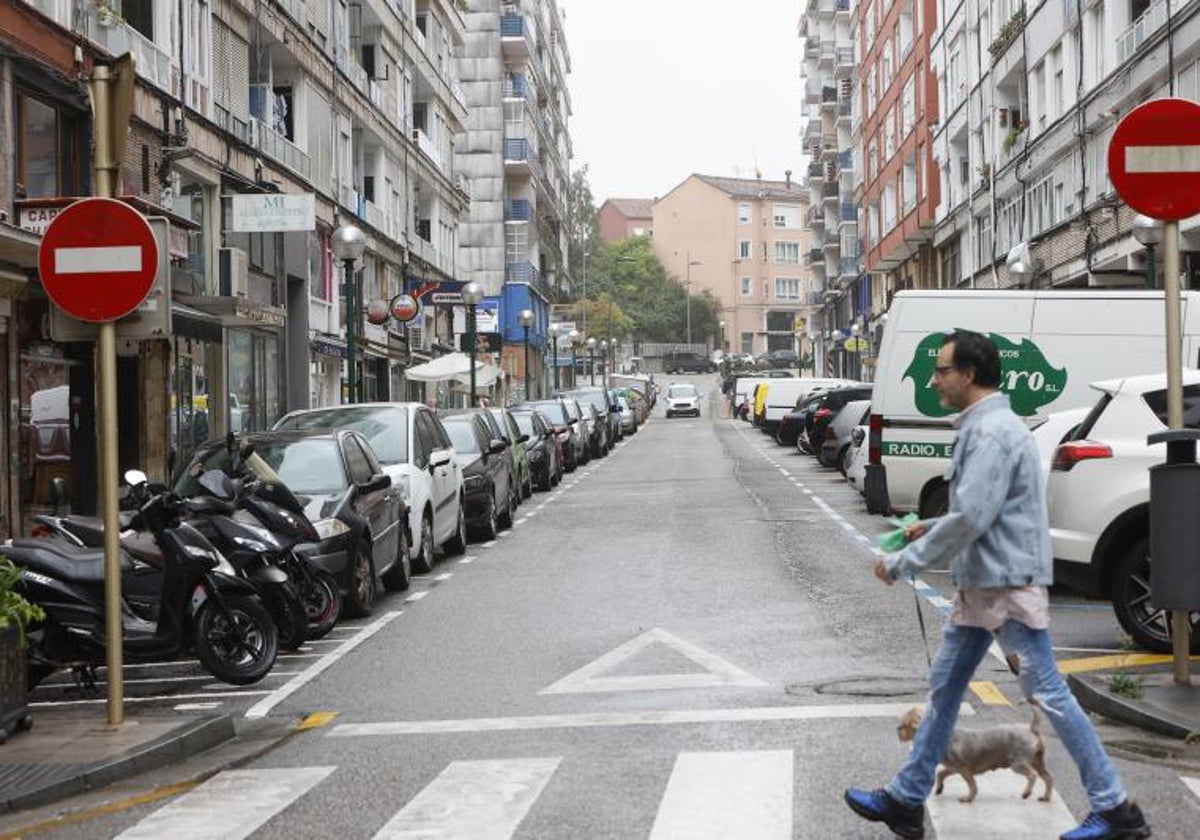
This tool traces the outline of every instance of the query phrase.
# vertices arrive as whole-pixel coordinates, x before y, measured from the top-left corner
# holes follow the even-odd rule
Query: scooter
[[[126,661],[139,662],[176,658],[192,647],[202,666],[217,679],[239,686],[259,681],[273,668],[279,643],[276,628],[252,584],[238,576],[228,562],[199,531],[181,520],[186,512],[182,500],[173,494],[148,492],[145,474],[132,470],[125,476],[140,507],[128,523],[132,529],[150,531],[159,552],[163,573],[157,622],[139,618],[122,602],[123,645]],[[104,552],[52,538],[14,540],[2,550],[22,571],[16,590],[43,609],[47,616],[27,629],[27,685],[31,689],[56,670],[68,668],[88,687],[95,690],[95,667],[105,665]]]

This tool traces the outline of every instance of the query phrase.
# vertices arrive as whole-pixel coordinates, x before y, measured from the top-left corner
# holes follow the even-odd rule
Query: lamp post
[[[483,290],[477,282],[470,282],[463,287],[461,293],[462,299],[467,308],[467,335],[469,350],[470,365],[469,384],[469,406],[474,407],[476,403],[476,308],[483,298]]]
[[[1132,232],[1134,237],[1147,251],[1147,259],[1145,281],[1145,288],[1150,289],[1155,289],[1157,276],[1155,258],[1155,248],[1162,244],[1163,228],[1159,221],[1143,215],[1137,215],[1133,222]]]
[[[722,320],[718,323],[719,331],[719,348],[724,355],[725,347],[725,337],[724,339],[726,322]]]
[[[702,265],[702,261],[692,261],[690,258],[690,250],[686,254],[687,263],[686,268],[685,295],[686,321],[686,342],[690,347],[691,341],[690,297],[690,289],[691,285],[690,274],[690,269],[692,265]]]
[[[594,351],[598,341],[593,337],[589,336],[585,343],[588,350],[589,364],[589,384],[594,386],[595,382],[595,362]]]
[[[572,362],[571,366],[572,374],[572,387],[577,386],[577,350],[580,343],[582,342],[583,336],[578,330],[572,329],[568,334],[568,339],[571,346],[571,356]]]
[[[558,361],[558,348],[560,335],[560,331],[557,325],[551,325],[550,333],[553,341],[553,382],[555,391],[560,390],[560,377]]]
[[[600,370],[601,374],[601,383],[602,387],[606,387],[606,378],[608,370],[608,355],[610,346],[610,342],[606,339],[602,339],[599,344],[601,349],[601,366]]]
[[[587,275],[587,262],[591,252],[585,251],[583,255],[582,280],[582,320],[583,330],[586,334],[587,328],[587,289],[586,285]]]
[[[357,402],[356,338],[357,326],[360,309],[357,305],[357,292],[354,281],[354,263],[364,252],[366,245],[366,239],[362,230],[353,224],[345,224],[334,230],[331,236],[331,247],[336,259],[341,260],[344,266],[345,278],[344,296],[346,309],[347,368],[347,400],[351,405]]]
[[[528,309],[524,309],[519,314],[519,323],[523,329],[524,355],[524,371],[525,399],[528,400],[532,398],[530,384],[531,383],[529,357],[529,331],[534,319],[534,315],[532,311]]]

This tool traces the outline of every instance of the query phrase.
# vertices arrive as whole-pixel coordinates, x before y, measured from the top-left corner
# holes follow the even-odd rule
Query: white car
[[[276,423],[274,429],[354,429],[369,441],[385,472],[401,490],[409,511],[411,569],[419,573],[429,572],[433,568],[435,546],[440,546],[447,554],[456,555],[466,551],[467,539],[463,500],[463,475],[448,436],[435,412],[423,404],[415,402],[380,402],[337,406],[291,412]]]
[[[687,383],[678,383],[669,385],[666,394],[666,417],[670,418],[676,415],[688,414],[700,417],[699,393],[695,386]]]
[[[1151,603],[1149,585],[1149,468],[1166,460],[1165,444],[1147,445],[1148,434],[1166,430],[1166,377],[1162,373],[1091,383],[1101,396],[1072,434],[1057,449],[1047,482],[1048,506],[1057,580],[1089,594],[1111,598],[1116,616],[1127,633],[1140,645],[1155,651],[1171,652],[1168,615]],[[1183,370],[1185,425],[1193,429],[1200,425],[1200,370]],[[1200,613],[1192,613],[1193,639],[1200,628]]]

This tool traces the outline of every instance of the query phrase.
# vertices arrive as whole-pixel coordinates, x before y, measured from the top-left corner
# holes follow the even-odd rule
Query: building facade
[[[784,181],[719,177],[693,174],[653,204],[653,249],[668,274],[687,286],[692,295],[710,291],[720,303],[724,335],[693,337],[694,344],[712,340],[732,351],[759,354],[774,349],[805,350],[799,346],[799,335],[803,333],[813,280],[802,257],[810,245],[804,223],[808,208],[808,188],[793,180],[789,171]]]
[[[653,199],[633,198],[611,198],[604,201],[597,212],[597,221],[600,239],[609,243],[620,241],[636,236],[653,237]]]

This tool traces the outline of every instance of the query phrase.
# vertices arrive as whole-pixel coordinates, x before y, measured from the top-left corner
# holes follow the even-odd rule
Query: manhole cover
[[[815,689],[817,694],[862,697],[899,697],[922,696],[928,692],[928,685],[924,680],[916,679],[876,677],[865,677],[817,685]]]

